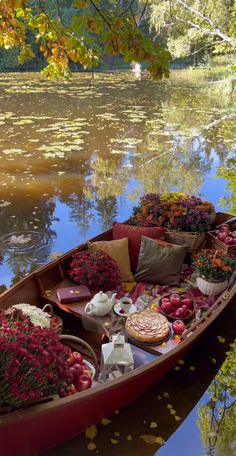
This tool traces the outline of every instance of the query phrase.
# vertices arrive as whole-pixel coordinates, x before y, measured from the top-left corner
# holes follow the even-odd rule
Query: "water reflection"
[[[128,217],[133,206],[142,192],[177,190],[198,194],[218,205],[218,198],[213,186],[212,176],[219,164],[224,167],[225,160],[233,156],[236,133],[234,95],[220,97],[216,84],[212,84],[201,73],[193,72],[191,78],[187,72],[174,72],[169,81],[156,82],[147,80],[144,73],[141,80],[136,80],[131,72],[116,74],[96,74],[91,88],[89,76],[77,74],[71,83],[63,82],[59,83],[44,81],[36,74],[0,75],[0,95],[1,101],[0,124],[0,151],[1,155],[0,174],[1,183],[0,200],[0,235],[3,241],[1,254],[4,283],[9,285],[9,277],[14,275],[13,281],[40,264],[49,260],[52,251],[64,251],[110,226],[115,218],[124,219]],[[35,231],[34,244],[36,255],[26,248],[23,255],[17,254],[19,246],[8,243],[14,233],[26,236]],[[220,178],[217,182],[220,193],[224,194],[225,181]],[[232,199],[225,202],[235,209]],[[223,179],[233,179],[231,175],[222,175]]]

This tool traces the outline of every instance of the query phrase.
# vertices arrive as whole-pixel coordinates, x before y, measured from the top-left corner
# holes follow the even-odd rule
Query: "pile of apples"
[[[91,387],[92,383],[92,379],[93,373],[83,358],[82,354],[76,351],[71,352],[70,356],[67,360],[69,367],[69,372],[71,373],[72,383],[67,391],[61,392],[61,397],[71,395],[77,392],[83,391]]]
[[[224,224],[220,226],[219,229],[214,231],[214,236],[223,242],[227,245],[236,245],[236,230],[232,231],[231,232],[230,227],[228,224]]]
[[[183,320],[188,318],[193,312],[194,307],[193,302],[193,301],[189,295],[185,293],[186,294],[173,293],[166,297],[163,297],[160,301],[160,302],[159,306],[161,311],[162,312],[173,319],[179,319]]]

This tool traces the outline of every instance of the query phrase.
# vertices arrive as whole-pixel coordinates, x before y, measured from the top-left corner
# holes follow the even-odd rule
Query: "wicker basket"
[[[50,315],[50,328],[54,330],[57,334],[61,334],[62,333],[63,325],[63,320],[58,316],[54,314],[53,308],[51,304],[49,303],[48,303],[41,309],[46,312]]]
[[[205,238],[205,232],[190,232],[180,231],[170,230],[166,230],[165,233],[165,241],[173,243],[179,245],[186,245],[188,248],[188,252],[192,252],[194,251],[201,245]]]

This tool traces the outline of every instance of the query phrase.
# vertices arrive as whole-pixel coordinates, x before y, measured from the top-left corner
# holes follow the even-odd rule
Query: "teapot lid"
[[[108,300],[109,299],[107,295],[104,293],[102,292],[104,291],[100,291],[96,294],[95,295],[93,299],[99,302],[104,302]]]

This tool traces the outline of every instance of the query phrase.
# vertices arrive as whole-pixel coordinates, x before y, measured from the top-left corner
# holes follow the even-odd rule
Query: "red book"
[[[74,287],[60,288],[57,290],[57,294],[58,300],[62,303],[66,303],[75,302],[88,299],[91,298],[91,293],[87,286],[85,285],[79,285]]]

